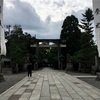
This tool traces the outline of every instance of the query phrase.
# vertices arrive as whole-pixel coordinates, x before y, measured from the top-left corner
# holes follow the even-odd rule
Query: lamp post
[[[62,70],[63,69],[63,65],[65,57],[62,55],[61,55],[59,59],[60,59],[60,69]]]
[[[36,71],[38,66],[37,63],[37,56],[35,54],[33,58],[34,62],[34,68]]]

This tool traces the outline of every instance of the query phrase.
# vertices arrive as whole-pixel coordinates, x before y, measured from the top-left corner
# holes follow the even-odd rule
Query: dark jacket
[[[32,64],[30,62],[27,67],[27,69],[30,73],[32,70]]]

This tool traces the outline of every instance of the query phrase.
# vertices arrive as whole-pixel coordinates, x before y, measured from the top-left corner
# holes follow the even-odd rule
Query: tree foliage
[[[76,53],[74,56],[74,57],[76,60],[89,61],[94,61],[94,57],[97,53],[97,49],[95,44],[93,40],[94,35],[93,34],[93,29],[92,25],[93,27],[92,22],[94,18],[93,13],[93,11],[89,8],[85,11],[86,12],[81,15],[83,15],[83,19],[81,21],[81,25],[79,25],[81,29],[82,27],[83,31],[81,34],[81,40],[80,41],[81,45],[81,49],[77,52]]]
[[[71,54],[69,55],[73,55],[76,51],[78,51],[80,47],[80,38],[81,32],[79,28],[78,27],[78,23],[79,25],[78,19],[73,15],[69,16],[67,16],[63,23],[60,37],[62,40],[66,40],[66,53]]]
[[[29,52],[30,43],[31,35],[27,33],[23,33],[23,31],[20,25],[15,25],[12,30],[10,35],[8,35],[7,39],[8,37],[7,48],[7,56],[10,58],[12,58],[10,59],[17,63],[21,64],[25,61],[24,60],[25,55]]]

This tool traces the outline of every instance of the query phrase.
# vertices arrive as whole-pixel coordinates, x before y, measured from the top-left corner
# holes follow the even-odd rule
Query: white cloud
[[[60,36],[61,27],[64,19],[66,18],[66,16],[73,14],[78,18],[80,19],[81,17],[81,11],[85,11],[83,10],[87,8],[92,6],[92,0],[59,0],[5,0],[4,9],[4,23],[5,25],[12,24],[10,25],[19,24],[23,26],[24,31],[30,32],[32,35],[36,34],[37,38],[59,38]]]
[[[36,13],[34,8],[29,4],[25,2],[20,2],[20,0],[16,0],[11,2],[13,6],[14,7],[7,8],[9,7],[5,6],[4,13],[4,22],[5,24],[9,24],[14,25],[15,24],[19,24],[29,29],[29,28],[32,29],[40,28],[40,24],[39,25],[38,27],[37,23],[41,23],[42,23],[40,18],[37,13]]]
[[[72,10],[76,11],[76,12],[80,10],[82,10],[88,7],[91,7],[92,5],[92,0],[24,0],[24,1],[28,2],[35,8],[37,13],[38,13],[42,20],[45,20],[48,15],[52,16],[51,17],[51,20],[56,21],[58,21],[64,19],[66,16],[71,14]]]

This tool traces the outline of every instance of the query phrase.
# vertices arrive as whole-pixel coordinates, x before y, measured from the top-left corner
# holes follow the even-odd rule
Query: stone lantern
[[[63,65],[65,57],[62,55],[61,55],[59,59],[60,61],[60,69],[62,70],[63,69]]]
[[[38,69],[38,65],[37,60],[38,59],[36,55],[35,54],[33,58],[34,64],[34,68],[35,70]]]

